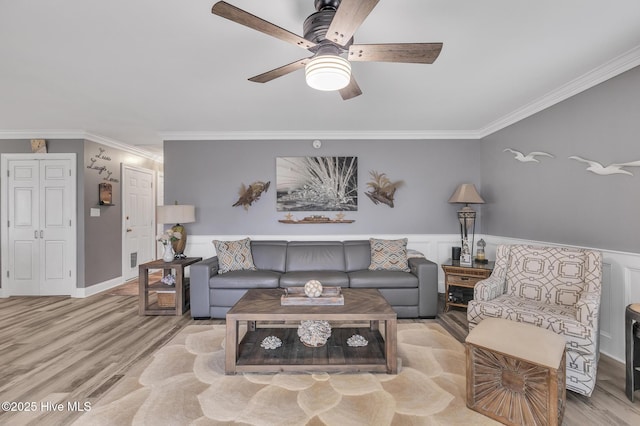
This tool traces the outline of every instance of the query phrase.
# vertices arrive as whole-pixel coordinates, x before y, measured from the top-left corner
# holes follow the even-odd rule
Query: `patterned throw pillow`
[[[218,273],[221,274],[232,271],[241,270],[256,270],[253,260],[250,245],[250,239],[246,237],[246,239],[234,241],[226,241],[212,240],[218,257],[219,267]]]
[[[407,240],[406,238],[398,240],[383,240],[370,238],[371,252],[371,265],[369,266],[369,270],[385,270],[409,272],[407,253]]]

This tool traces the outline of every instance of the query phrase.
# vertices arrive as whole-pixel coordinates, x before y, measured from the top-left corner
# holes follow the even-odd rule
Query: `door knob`
[[[126,231],[127,232],[132,232],[132,229],[131,228],[127,228]]]

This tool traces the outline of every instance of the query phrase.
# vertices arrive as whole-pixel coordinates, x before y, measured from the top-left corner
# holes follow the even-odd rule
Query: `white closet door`
[[[8,195],[9,223],[9,245],[8,249],[10,294],[15,295],[40,295],[40,269],[39,254],[40,250],[39,223],[40,182],[39,175],[39,160],[20,160],[18,161],[9,161]]]
[[[10,159],[7,163],[8,176],[6,186],[2,189],[7,191],[7,199],[8,236],[6,242],[8,261],[8,269],[6,279],[8,295],[73,295],[76,281],[75,236],[75,186],[72,159]]]
[[[70,182],[71,177],[69,160],[41,160],[40,167],[40,232],[40,295],[54,295],[69,294],[69,289],[74,281],[73,276],[72,263],[70,257],[73,237],[70,233],[72,212],[70,211],[72,204]]]

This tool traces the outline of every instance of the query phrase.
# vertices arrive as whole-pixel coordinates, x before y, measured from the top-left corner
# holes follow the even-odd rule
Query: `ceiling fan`
[[[350,61],[367,61],[432,64],[436,59],[442,50],[443,43],[400,43],[378,44],[354,44],[353,35],[380,0],[313,0],[316,12],[307,17],[303,24],[304,37],[299,36],[223,1],[216,2],[212,8],[212,13],[297,46],[312,52],[311,56],[249,78],[250,81],[264,83],[305,67],[305,75],[308,86],[320,90],[338,90],[345,101],[363,94],[352,74]]]

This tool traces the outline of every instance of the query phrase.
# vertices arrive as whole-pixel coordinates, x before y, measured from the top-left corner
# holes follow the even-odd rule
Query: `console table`
[[[139,315],[171,315],[182,316],[184,312],[188,311],[190,306],[189,295],[189,284],[188,279],[185,275],[185,268],[201,260],[201,257],[188,257],[167,262],[161,259],[139,265]],[[175,306],[167,308],[161,307],[157,304],[149,305],[149,292],[166,292],[175,293]],[[170,285],[165,284],[160,281],[149,283],[149,271],[163,269],[163,277],[175,270],[175,285]]]

